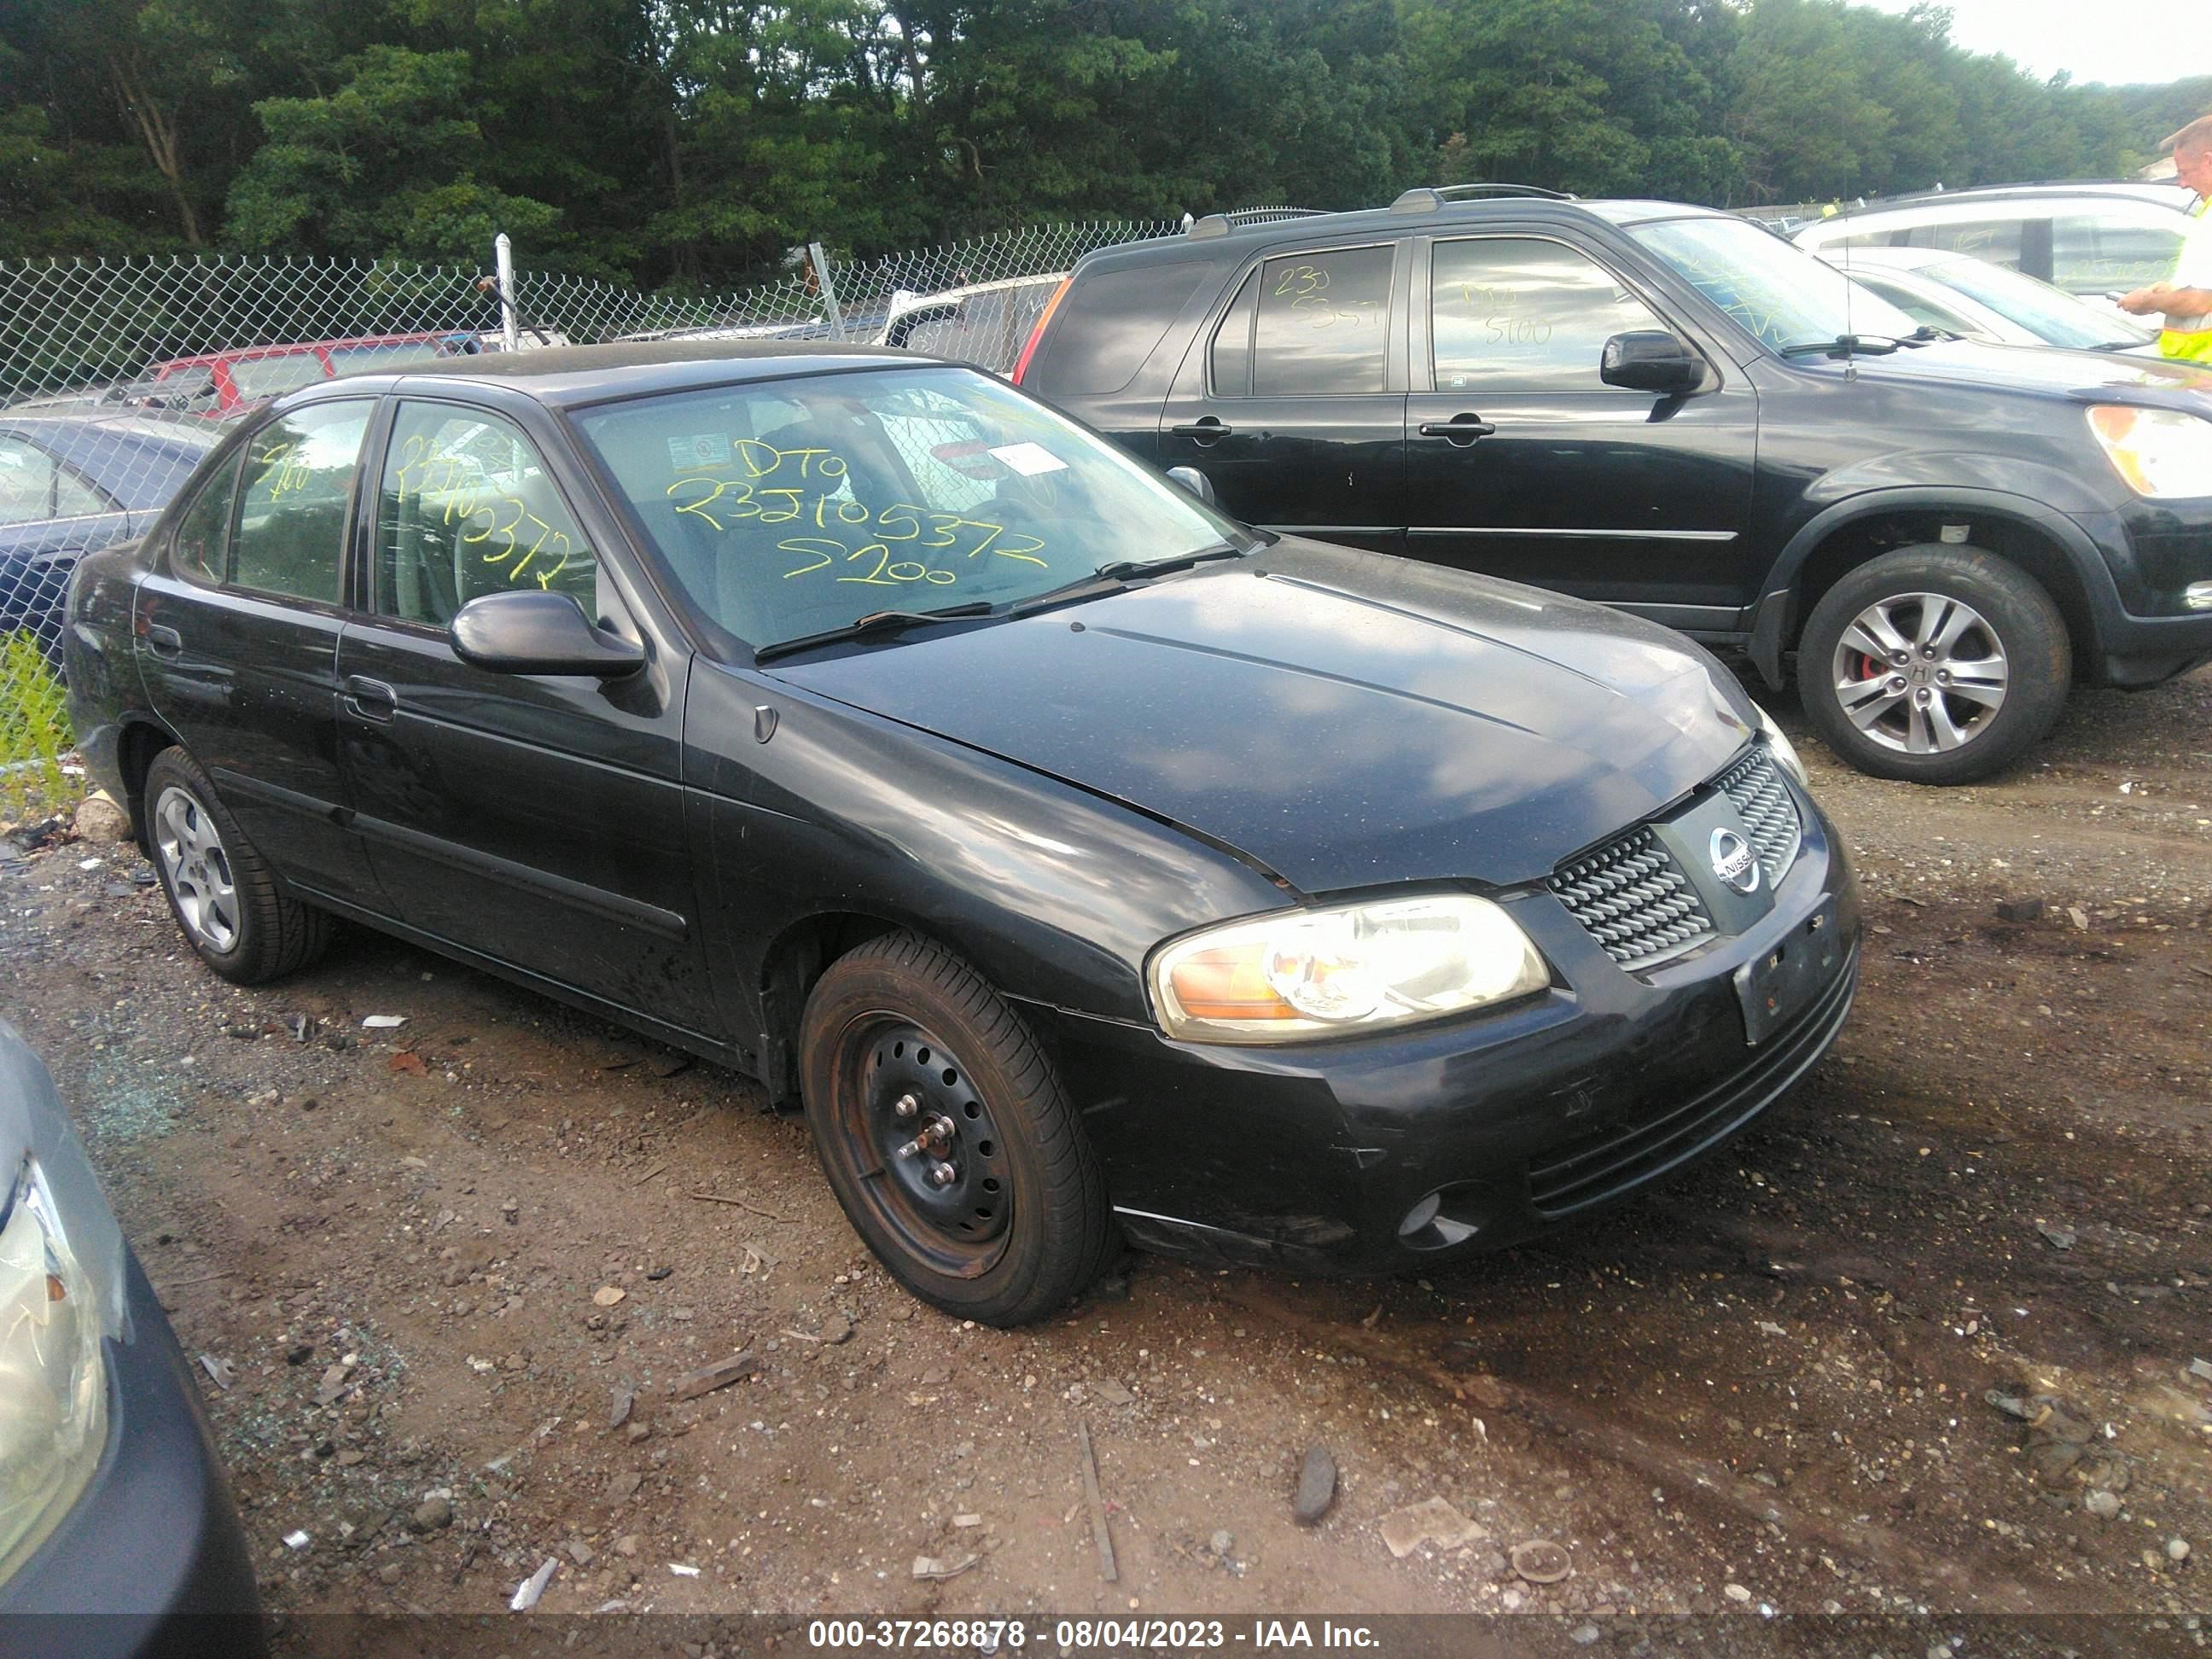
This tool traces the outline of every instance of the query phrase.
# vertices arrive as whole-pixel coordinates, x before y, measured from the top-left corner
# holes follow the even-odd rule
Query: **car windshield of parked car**
[[[759,647],[843,627],[876,611],[1015,603],[1081,580],[1106,564],[1176,559],[1240,538],[1237,528],[1099,440],[995,380],[963,368],[836,373],[651,397],[583,410],[577,423],[698,608],[738,639]]]
[[[1637,226],[1632,233],[1636,240],[1771,349],[1779,351],[1819,344],[1845,335],[1907,338],[1920,326],[1903,311],[1850,283],[1840,271],[1746,221],[1692,217]]]
[[[2149,331],[2136,326],[2119,313],[2089,303],[2035,278],[1968,257],[1923,268],[1927,277],[1955,289],[2017,324],[2051,345],[2079,349],[2142,344],[2152,337]]]

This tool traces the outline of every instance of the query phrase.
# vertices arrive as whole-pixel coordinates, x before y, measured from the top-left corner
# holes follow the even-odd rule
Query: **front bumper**
[[[248,1549],[213,1449],[189,1366],[135,1255],[126,1267],[132,1341],[108,1343],[111,1432],[100,1467],[69,1514],[28,1561],[0,1588],[0,1614],[8,1639],[25,1644],[21,1650],[64,1659],[125,1659],[128,1656],[258,1659],[267,1649]]]
[[[2191,586],[2212,580],[2212,497],[2195,501],[2136,501],[2120,513],[2076,515],[2075,522],[2097,545],[2103,564],[2092,576],[2111,575],[2110,582],[2093,581],[2088,597],[2095,617],[2089,677],[2094,683],[2130,688],[2157,684],[2212,660],[2212,611],[2191,611],[2184,599]]]
[[[1566,983],[1493,1014],[1371,1038],[1275,1049],[1174,1043],[1152,1030],[1041,1008],[1030,1011],[1051,1036],[1103,1163],[1120,1221],[1133,1243],[1172,1253],[1315,1271],[1389,1272],[1521,1240],[1632,1193],[1721,1145],[1786,1091],[1824,1054],[1844,1021],[1855,989],[1862,922],[1856,877],[1832,826],[1802,796],[1803,846],[1759,922],[1655,969],[1632,973],[1613,963],[1549,893],[1523,894],[1509,906]],[[1737,975],[1804,934],[1816,916],[1833,926],[1832,963],[1787,1020],[1751,1044]],[[1431,1194],[1438,1200],[1432,1218],[1407,1231],[1409,1215]]]

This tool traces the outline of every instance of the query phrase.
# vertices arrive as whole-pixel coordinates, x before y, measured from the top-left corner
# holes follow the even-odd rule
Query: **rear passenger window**
[[[1048,343],[1024,383],[1029,389],[1045,395],[1104,395],[1125,390],[1161,340],[1186,301],[1218,267],[1203,261],[1180,261],[1158,264],[1141,264],[1079,278],[1062,303]]]
[[[1385,391],[1385,344],[1394,249],[1389,245],[1293,255],[1268,260],[1261,268],[1253,347],[1253,389],[1256,396],[1352,394]]]
[[[2022,220],[2014,218],[1992,221],[1942,223],[1914,227],[1910,233],[1907,245],[1960,253],[2017,270],[2022,264]]]
[[[203,488],[180,521],[171,554],[171,569],[190,580],[217,586],[226,578],[227,540],[232,505],[243,453],[234,454]]]
[[[339,603],[346,516],[362,443],[374,404],[367,400],[317,404],[267,425],[247,440],[238,523],[233,542],[230,583],[238,586],[331,605]]]
[[[514,586],[568,592],[596,616],[596,560],[534,447],[521,430],[495,414],[445,404],[404,402],[394,426],[379,495],[374,607],[383,616],[443,629],[469,599]]]

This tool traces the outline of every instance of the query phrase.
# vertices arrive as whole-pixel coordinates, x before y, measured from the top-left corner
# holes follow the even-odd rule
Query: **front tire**
[[[145,780],[148,839],[159,878],[180,930],[197,954],[217,975],[241,986],[261,983],[295,971],[320,956],[328,945],[330,916],[286,895],[275,872],[222,805],[205,775],[180,748],[172,747],[155,756]]]
[[[1808,619],[1798,647],[1798,683],[1806,713],[1832,750],[1857,769],[1878,776],[1935,785],[1960,784],[1988,776],[2016,763],[2051,729],[2070,684],[2071,650],[2064,621],[2046,591],[2023,570],[1990,553],[1972,547],[1924,544],[1892,551],[1850,571],[1824,595]]]
[[[974,969],[940,947],[906,933],[864,943],[830,966],[811,993],[801,1022],[799,1064],[806,1117],[826,1176],[849,1220],[884,1267],[918,1297],[953,1316],[1003,1328],[1047,1316],[1083,1291],[1103,1269],[1114,1230],[1096,1157],[1053,1066],[1018,1015]]]

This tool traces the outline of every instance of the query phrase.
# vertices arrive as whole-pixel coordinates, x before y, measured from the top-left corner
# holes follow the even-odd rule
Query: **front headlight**
[[[1759,729],[1773,757],[1800,786],[1809,788],[1809,780],[1802,759],[1791,741],[1763,708],[1754,704],[1759,720]]]
[[[4,1581],[38,1547],[70,1508],[98,1464],[106,1441],[107,1409],[101,1313],[94,1285],[72,1251],[37,1163],[26,1158],[0,1212],[0,1581]]]
[[[1154,953],[1148,969],[1151,988],[1162,1028],[1170,1036],[1190,1041],[1249,1044],[1300,1041],[1431,1018],[1521,997],[1549,984],[1549,972],[1532,943],[1500,906],[1475,896],[1443,894],[1322,909],[1297,909],[1222,926],[1171,942]]]
[[[2212,496],[2212,421],[2179,411],[2122,405],[2096,405],[2087,411],[2092,434],[2125,482],[2140,495],[2160,499]]]

